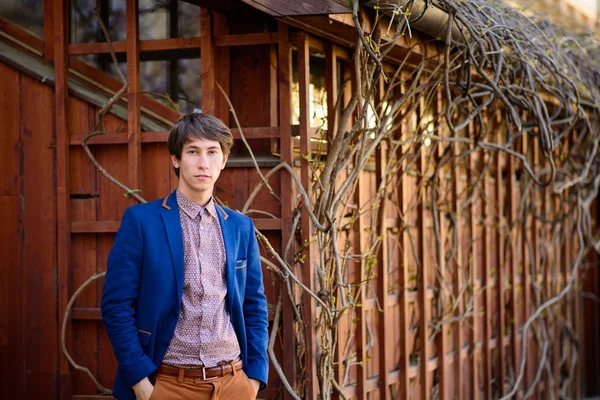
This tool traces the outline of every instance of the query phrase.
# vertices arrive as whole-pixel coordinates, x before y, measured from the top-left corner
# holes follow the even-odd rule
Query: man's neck
[[[212,198],[212,192],[206,193],[187,193],[184,189],[183,191],[181,187],[177,189],[189,200],[203,207],[207,205],[210,201]]]

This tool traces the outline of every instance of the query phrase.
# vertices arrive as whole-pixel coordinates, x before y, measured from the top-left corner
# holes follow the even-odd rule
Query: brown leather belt
[[[204,367],[196,369],[190,369],[174,367],[163,364],[162,363],[158,369],[158,373],[175,376],[182,378],[199,378],[206,380],[214,379],[228,375],[242,368],[242,361],[239,356],[236,360],[213,367],[208,368]]]

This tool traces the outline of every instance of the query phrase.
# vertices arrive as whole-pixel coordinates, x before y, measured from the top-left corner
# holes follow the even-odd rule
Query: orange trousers
[[[156,377],[154,390],[149,400],[185,400],[189,399],[198,400],[252,400],[256,399],[254,386],[250,380],[242,370],[238,370],[231,374],[211,380],[205,380],[185,377],[181,379],[176,376],[157,373]]]

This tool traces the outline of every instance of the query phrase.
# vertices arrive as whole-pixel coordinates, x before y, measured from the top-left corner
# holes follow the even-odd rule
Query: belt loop
[[[178,383],[180,383],[180,384],[184,382],[185,369],[181,368],[179,368]]]
[[[233,375],[234,377],[237,373],[237,371],[234,365],[234,360],[230,360],[229,363],[231,366]]]

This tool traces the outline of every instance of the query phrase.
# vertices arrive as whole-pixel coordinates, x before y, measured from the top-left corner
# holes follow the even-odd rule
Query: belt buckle
[[[217,379],[219,377],[213,377],[207,378],[206,373],[206,368],[204,365],[202,368],[202,376],[204,381]]]

